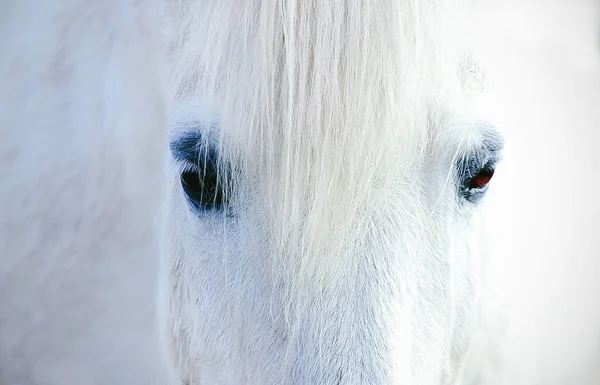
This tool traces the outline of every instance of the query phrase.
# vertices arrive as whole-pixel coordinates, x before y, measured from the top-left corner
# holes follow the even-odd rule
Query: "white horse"
[[[462,361],[469,345],[475,300],[473,267],[478,256],[474,243],[474,218],[501,154],[502,138],[475,106],[484,80],[459,33],[459,5],[430,0],[364,1],[179,1],[168,1],[168,15],[172,21],[170,50],[176,101],[171,123],[167,195],[162,229],[162,293],[165,335],[178,381],[185,384],[452,384],[460,379]]]
[[[173,76],[175,103],[171,116],[166,184],[167,202],[163,208],[159,283],[161,325],[176,384],[458,384],[470,339],[475,304],[476,214],[500,156],[502,139],[475,103],[484,89],[482,75],[461,36],[461,5],[431,0],[342,1],[176,0],[167,2],[169,67],[160,66],[159,31],[163,16],[154,8],[133,1],[92,5],[70,1],[31,13],[32,2],[2,4],[2,36],[18,36],[0,43],[2,58],[0,100],[3,164],[11,182],[0,189],[7,206],[0,249],[8,252],[1,278],[0,374],[7,383],[149,383],[156,373],[148,367],[146,377],[138,375],[149,362],[156,362],[150,299],[156,283],[146,278],[154,271],[151,223],[157,204],[156,156],[167,143],[161,131],[168,104],[161,76],[166,67]],[[120,263],[133,281],[111,279]],[[104,355],[103,344],[110,345],[114,356]],[[29,143],[35,151],[21,151]]]

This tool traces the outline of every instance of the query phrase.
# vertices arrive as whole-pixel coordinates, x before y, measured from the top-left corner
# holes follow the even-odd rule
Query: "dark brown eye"
[[[466,148],[463,156],[459,157],[454,165],[455,171],[457,192],[461,201],[476,204],[486,195],[497,166],[502,158],[502,150],[504,145],[504,141],[494,128],[485,124],[477,128],[481,136],[481,141],[477,144],[473,144],[471,148]]]
[[[490,168],[483,168],[473,177],[468,181],[467,186],[468,189],[481,189],[487,186],[491,180],[494,174],[494,170]]]
[[[207,161],[205,167],[198,172],[194,170],[192,171],[186,171],[181,173],[181,181],[182,187],[190,204],[197,209],[211,209],[220,208],[223,204],[223,193],[217,170],[212,161]]]
[[[182,189],[190,206],[197,211],[216,210],[223,209],[227,202],[225,190],[230,178],[229,169],[219,158],[218,151],[210,145],[209,141],[202,137],[200,131],[190,130],[173,138],[170,144],[171,154],[183,170],[180,174],[180,178]]]
[[[480,201],[487,192],[490,182],[493,177],[495,169],[494,163],[490,163],[483,167],[479,166],[479,167],[474,164],[463,163],[459,168],[459,186],[458,190],[460,195],[468,201],[472,203],[476,203]]]

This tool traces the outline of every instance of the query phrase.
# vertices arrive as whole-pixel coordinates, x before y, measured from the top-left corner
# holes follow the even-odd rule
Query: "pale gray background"
[[[486,271],[488,335],[499,350],[489,354],[496,360],[484,367],[486,385],[568,385],[600,385],[600,40],[600,2],[580,0],[489,0],[480,24],[482,46],[492,88],[496,91],[497,117],[507,142],[505,161],[497,174],[486,205],[489,212],[488,233],[493,254]]]

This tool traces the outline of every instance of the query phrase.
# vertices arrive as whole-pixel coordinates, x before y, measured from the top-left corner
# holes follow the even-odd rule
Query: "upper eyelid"
[[[218,124],[215,122],[208,122],[201,120],[183,120],[173,124],[170,142],[170,150],[173,157],[179,161],[189,161],[198,158],[201,151],[207,151],[211,153],[217,148],[217,140]]]
[[[214,149],[210,142],[206,140],[200,132],[189,130],[171,139],[169,147],[171,155],[180,171],[200,171],[199,165],[208,160],[214,161],[216,154]]]
[[[459,157],[456,164],[458,173],[461,178],[472,176],[479,170],[486,167],[493,168],[502,160],[502,154],[504,147],[504,139],[493,125],[482,125],[479,127],[481,139],[477,144],[464,149],[463,155]]]
[[[502,160],[501,150],[489,150],[484,147],[479,147],[476,149],[471,150],[458,160],[457,169],[459,176],[464,179],[474,176],[478,171],[484,168],[488,168],[495,169],[496,165]]]
[[[488,124],[481,124],[478,128],[481,139],[476,145],[467,150],[465,155],[474,154],[478,154],[484,156],[486,155],[495,160],[500,160],[505,143],[504,139],[495,126]]]
[[[202,137],[199,134],[189,133],[184,135],[181,135],[171,140],[169,148],[172,155],[175,160],[180,161],[185,161],[189,162],[198,157],[199,151],[198,145]]]
[[[502,150],[499,148],[491,148],[483,144],[478,147],[467,152],[463,158],[464,160],[468,160],[473,163],[480,167],[492,167],[498,163],[502,158]]]

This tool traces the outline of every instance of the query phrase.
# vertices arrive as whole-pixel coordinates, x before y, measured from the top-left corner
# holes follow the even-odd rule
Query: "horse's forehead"
[[[195,121],[196,130],[205,130],[204,139],[209,136],[242,164],[257,162],[268,175],[298,175],[303,172],[330,180],[345,171],[372,177],[372,170],[384,170],[391,174],[405,174],[409,165],[417,165],[425,152],[464,135],[453,129],[456,110],[468,92],[482,90],[481,72],[471,59],[454,51],[459,49],[442,32],[437,2],[410,0],[399,2],[365,4],[364,9],[353,9],[338,1],[319,3],[318,11],[306,1],[289,2],[296,7],[294,12],[276,12],[264,3],[251,1],[233,12],[228,2],[213,2],[213,6],[196,10],[192,4],[182,14],[190,19],[181,22],[175,58],[175,74],[178,99],[181,103],[174,126],[179,130]],[[419,10],[414,13],[403,10]]]

